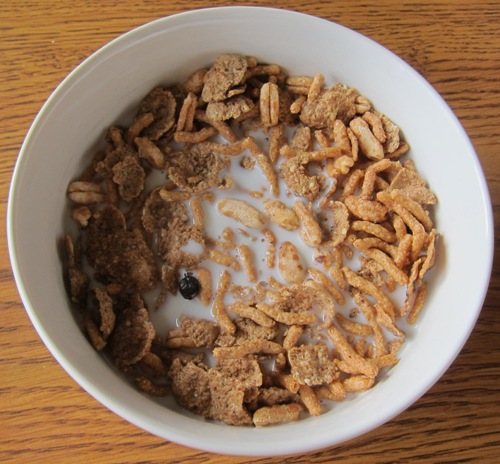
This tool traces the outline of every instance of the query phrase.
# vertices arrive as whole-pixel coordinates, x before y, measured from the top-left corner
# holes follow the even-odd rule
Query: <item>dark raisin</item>
[[[186,273],[183,278],[179,282],[179,291],[184,298],[190,300],[196,297],[200,290],[200,284],[197,278],[190,273]]]

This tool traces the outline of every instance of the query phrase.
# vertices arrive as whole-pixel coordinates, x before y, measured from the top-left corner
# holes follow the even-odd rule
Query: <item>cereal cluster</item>
[[[104,148],[95,154],[85,171],[67,187],[72,213],[79,233],[66,236],[67,277],[70,300],[79,310],[86,334],[96,350],[102,351],[143,391],[157,396],[173,395],[179,404],[197,414],[232,425],[269,425],[298,420],[301,414],[321,415],[325,410],[325,401],[342,401],[346,395],[371,389],[384,371],[398,363],[397,353],[407,337],[401,326],[415,323],[428,294],[424,276],[434,263],[438,236],[428,210],[437,201],[410,161],[401,159],[410,150],[397,126],[354,89],[340,83],[327,88],[322,73],[314,76],[289,75],[277,64],[261,64],[252,56],[220,55],[210,67],[198,70],[183,82],[167,88],[156,87],[144,97],[130,126],[109,128]],[[152,311],[161,311],[179,290],[188,299],[196,298],[207,310],[198,317],[183,315],[167,333],[158,333],[150,319]],[[229,168],[236,163],[247,172],[259,170],[267,191],[248,190],[242,196]],[[234,227],[225,227],[218,236],[211,236],[207,224],[207,211],[233,222]],[[266,248],[263,263],[256,259],[252,244]],[[313,264],[305,263],[298,244],[310,250]],[[234,275],[244,275],[248,285],[235,284]],[[262,267],[277,274],[262,280]],[[150,292],[156,292],[154,305],[145,303]],[[399,288],[404,290],[401,304],[394,296]],[[284,240],[280,232],[296,235]],[[243,243],[238,237],[256,238]]]

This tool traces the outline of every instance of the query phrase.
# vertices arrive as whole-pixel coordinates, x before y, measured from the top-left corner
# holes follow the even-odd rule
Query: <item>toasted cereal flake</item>
[[[322,344],[313,345],[309,344],[291,348],[288,352],[288,358],[291,368],[291,374],[296,381],[302,385],[307,385],[311,386],[326,383],[330,383],[338,377],[336,368],[329,355],[327,345]]]
[[[397,174],[390,184],[390,190],[397,189],[403,194],[418,203],[432,205],[436,203],[436,199],[433,193],[428,189],[424,180],[413,170],[402,168]]]
[[[157,140],[173,128],[175,121],[176,100],[171,92],[162,88],[158,87],[150,92],[141,102],[138,117],[140,117],[146,113],[152,113],[154,117],[154,121],[145,128],[142,132],[142,134],[152,140]]]
[[[260,408],[253,413],[253,422],[257,427],[262,426],[274,425],[296,421],[297,421],[303,408],[298,404],[293,403],[289,404],[277,405],[267,407],[267,406]]]
[[[157,276],[153,253],[147,245],[140,231],[130,231],[126,230],[122,213],[111,205],[96,212],[89,223],[88,230],[87,256],[90,264],[104,279],[121,283],[129,287],[142,291],[150,289],[154,286]]]
[[[203,347],[208,348],[213,347],[213,346],[220,332],[220,328],[215,322],[207,320],[184,316],[179,319],[179,328],[170,331],[167,336],[167,346],[174,348],[182,347],[197,348]]]
[[[113,175],[113,180],[118,186],[118,190],[121,198],[126,201],[130,201],[138,197],[144,189],[145,175],[144,170],[135,156],[126,156],[123,160],[114,165],[112,169]]]
[[[339,119],[347,123],[356,113],[355,100],[358,94],[355,89],[351,89],[341,84],[337,84],[328,90],[322,90],[314,101],[309,100],[304,103],[300,115],[300,120],[306,125],[316,129],[328,127],[333,127],[335,120]]]
[[[113,308],[113,302],[111,298],[106,291],[96,288],[94,291],[97,299],[99,303],[100,327],[99,328],[102,334],[104,339],[107,339],[113,330],[115,326],[116,318]]]
[[[230,90],[241,83],[245,77],[248,66],[248,61],[244,56],[226,54],[218,56],[210,69],[206,73],[203,78],[204,84],[201,96],[205,102],[217,102],[226,99],[229,95]]]
[[[264,209],[269,216],[272,222],[276,224],[286,230],[291,231],[298,229],[300,222],[298,217],[295,211],[291,208],[286,205],[281,201],[277,200],[266,199],[263,203]]]
[[[177,402],[188,410],[206,417],[211,417],[211,405],[212,401],[209,380],[209,374],[207,369],[190,361],[185,364],[182,363],[181,359],[177,358],[173,360],[169,372],[172,388],[172,392]]]
[[[252,100],[244,96],[238,95],[224,101],[212,102],[208,103],[206,110],[207,119],[208,118],[214,121],[226,121],[230,119],[235,119],[248,112],[253,108],[254,104]]]
[[[175,153],[168,158],[168,177],[179,187],[189,192],[203,192],[215,186],[220,185],[221,180],[218,176],[221,171],[228,166],[228,161],[221,158],[209,150],[202,150],[195,148],[193,149]]]
[[[220,213],[237,221],[249,228],[255,229],[259,229],[265,226],[267,219],[263,213],[253,206],[243,200],[231,198],[228,198],[218,201],[217,208]]]
[[[138,310],[132,309],[126,309],[118,315],[116,327],[110,338],[110,342],[111,352],[114,358],[124,365],[130,365],[135,363],[142,359],[149,350],[155,335],[155,331],[153,326],[149,319],[148,311],[144,307]]]
[[[222,421],[230,425],[248,425],[252,423],[252,418],[250,414],[243,404],[245,396],[244,386],[239,380],[229,377],[222,372],[216,369],[210,369],[208,374],[211,397],[210,415],[213,419]]]

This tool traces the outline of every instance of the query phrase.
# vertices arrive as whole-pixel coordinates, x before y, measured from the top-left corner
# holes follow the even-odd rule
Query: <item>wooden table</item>
[[[111,463],[218,462],[289,462],[286,458],[248,459],[207,454],[164,441],[127,423],[98,403],[77,385],[54,360],[34,330],[22,305],[11,272],[6,240],[5,217],[9,184],[20,146],[35,116],[51,92],[75,66],[104,44],[132,28],[161,17],[190,9],[216,5],[228,5],[226,1],[182,0],[173,3],[162,0],[83,1],[55,0],[4,0],[0,6],[0,244],[0,462],[21,463],[49,462],[54,463],[87,462]],[[418,70],[442,95],[458,116],[472,140],[484,168],[489,185],[496,219],[500,219],[500,7],[499,1],[442,0],[411,2],[393,0],[352,2],[343,0],[333,2],[289,0],[271,2],[255,1],[251,3],[292,9],[326,18],[361,32],[394,51]],[[500,262],[496,258],[489,291],[476,327],[458,358],[437,384],[413,406],[393,420],[367,435],[333,448],[293,458],[290,462],[406,463],[470,462],[481,463],[500,462]],[[498,258],[500,243],[497,238],[495,252]]]

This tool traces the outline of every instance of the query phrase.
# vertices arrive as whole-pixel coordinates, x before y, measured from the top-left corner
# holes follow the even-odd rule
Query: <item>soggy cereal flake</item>
[[[115,326],[116,318],[113,308],[113,302],[111,298],[106,291],[96,288],[94,292],[99,304],[100,327],[99,328],[101,332],[104,339],[107,339],[112,332]]]
[[[403,194],[407,196],[414,201],[423,204],[432,205],[436,203],[436,199],[434,195],[427,187],[425,182],[415,171],[406,168],[402,168],[393,179],[390,185],[390,190],[398,190]]]
[[[356,114],[355,100],[358,95],[357,91],[341,84],[337,84],[331,88],[326,90],[322,90],[314,101],[307,100],[302,107],[300,118],[303,124],[316,129],[321,129],[327,127],[333,127],[335,120],[339,119],[346,123]]]
[[[142,132],[143,135],[154,141],[159,139],[171,129],[173,128],[175,122],[176,100],[172,93],[168,90],[158,87],[150,92],[141,102],[138,118],[142,117],[146,113],[151,113],[154,117],[154,121],[145,128]]]
[[[228,161],[218,156],[211,151],[195,148],[175,153],[168,158],[168,177],[179,187],[189,192],[203,192],[213,187],[220,185],[222,181],[218,176],[222,170],[228,166]]]
[[[307,198],[311,201],[315,200],[319,195],[321,184],[321,178],[317,175],[309,174],[307,166],[310,158],[299,155],[297,155],[287,159],[280,165],[279,172],[286,185],[295,195]]]
[[[244,387],[239,380],[229,377],[222,372],[216,369],[210,369],[209,374],[209,383],[211,396],[210,415],[213,419],[222,421],[230,425],[248,425],[252,423],[252,417],[244,405],[245,393]]]
[[[139,230],[130,231],[126,229],[124,216],[116,207],[108,206],[95,212],[89,223],[88,230],[87,256],[90,264],[105,282],[115,282],[120,283],[129,288],[134,288],[140,291],[151,289],[156,281],[157,273],[153,255]]]
[[[248,66],[248,62],[245,56],[233,55],[227,54],[218,56],[212,66],[205,75],[203,79],[204,84],[201,96],[205,102],[216,102],[224,100],[228,97],[231,90],[243,82]]]
[[[121,198],[126,201],[130,201],[138,197],[144,189],[145,175],[144,170],[135,156],[126,156],[123,160],[115,164],[112,168],[113,176],[113,180],[118,186],[118,190]]]
[[[320,344],[315,345],[309,344],[291,348],[288,352],[288,358],[291,368],[291,373],[294,379],[302,385],[320,385],[324,383],[330,383],[338,377],[338,375],[334,364],[330,358],[326,345]]]
[[[235,334],[221,333],[216,341],[216,345],[224,347],[238,345],[244,342],[250,341],[261,340],[273,341],[278,334],[279,329],[276,325],[268,326],[262,326],[247,318],[239,318],[234,321],[236,328]]]
[[[179,358],[175,358],[172,363],[169,372],[172,387],[172,392],[177,402],[190,411],[208,418],[211,417],[211,405],[212,401],[209,380],[209,374],[207,369],[189,360],[185,365]]]
[[[167,336],[167,344],[171,347],[181,347],[198,348],[202,347],[209,348],[213,346],[219,334],[220,330],[217,324],[212,321],[184,316],[179,319],[179,328],[170,331]]]
[[[127,365],[133,364],[141,360],[150,349],[153,340],[155,336],[155,331],[153,326],[149,319],[148,311],[144,307],[137,310],[129,308],[120,313],[118,316],[115,330],[110,337],[110,345],[113,358],[122,364]]]
[[[224,101],[212,102],[208,103],[206,110],[206,115],[210,120],[219,121],[225,121],[231,119],[235,119],[252,110],[254,103],[250,98],[238,95]]]

